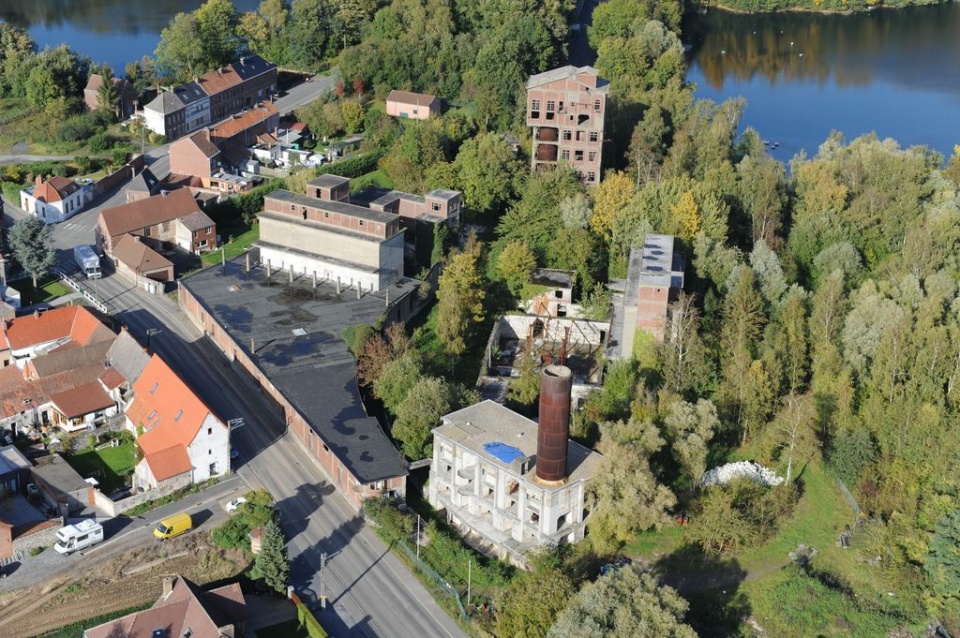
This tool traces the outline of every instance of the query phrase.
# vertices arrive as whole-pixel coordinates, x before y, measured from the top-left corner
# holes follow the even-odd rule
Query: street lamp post
[[[148,350],[150,347],[151,336],[158,334],[163,331],[156,328],[148,328],[145,332],[147,341],[146,346]]]

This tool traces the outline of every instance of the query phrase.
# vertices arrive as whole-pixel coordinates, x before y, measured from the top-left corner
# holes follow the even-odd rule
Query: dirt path
[[[160,596],[163,575],[181,574],[200,584],[233,576],[246,567],[246,558],[236,550],[226,552],[208,546],[205,537],[199,535],[132,551],[94,568],[77,578],[66,575],[43,586],[12,592],[0,598],[0,620],[4,638],[28,638],[82,620],[154,602]]]

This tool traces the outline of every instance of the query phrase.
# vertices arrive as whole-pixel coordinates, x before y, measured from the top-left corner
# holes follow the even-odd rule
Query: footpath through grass
[[[799,478],[803,485],[803,494],[791,516],[780,523],[778,531],[768,543],[745,550],[734,556],[705,556],[686,539],[688,527],[671,525],[658,532],[644,532],[625,548],[627,555],[639,557],[657,566],[665,580],[678,586],[691,602],[692,619],[703,636],[723,636],[740,625],[742,617],[751,616],[769,635],[785,638],[816,636],[872,637],[886,635],[895,627],[913,624],[924,615],[906,592],[894,591],[897,585],[886,582],[880,567],[870,567],[860,560],[855,532],[853,548],[839,548],[838,537],[849,526],[854,529],[855,513],[840,492],[835,481],[818,462],[804,468]],[[794,564],[788,554],[800,545],[816,548],[816,554],[805,568]]]

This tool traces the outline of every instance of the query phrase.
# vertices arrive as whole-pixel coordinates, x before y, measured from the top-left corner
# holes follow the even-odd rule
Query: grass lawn
[[[300,626],[298,620],[290,620],[285,622],[255,630],[256,638],[309,638],[306,629]]]
[[[394,189],[394,183],[383,171],[379,169],[351,180],[350,188],[351,192],[358,192],[369,187],[374,187],[386,189]]]
[[[25,279],[11,283],[10,285],[21,293],[21,302],[23,306],[39,303],[49,302],[70,292],[57,278],[49,277],[40,281],[40,286],[39,290],[35,290],[33,286],[32,279]]]
[[[259,226],[255,225],[251,227],[233,228],[235,232],[231,233],[229,227],[221,233],[226,238],[223,244],[223,250],[227,261],[228,261],[244,253],[259,237]],[[221,250],[216,250],[207,253],[202,256],[202,262],[204,266],[209,266],[221,263]],[[228,242],[228,241],[232,235],[233,240]]]
[[[803,494],[792,516],[781,523],[778,533],[767,543],[741,552],[731,559],[712,559],[692,551],[685,537],[688,528],[669,525],[659,532],[644,532],[624,549],[628,555],[639,556],[653,563],[665,558],[664,577],[668,580],[685,582],[697,592],[688,595],[693,609],[729,606],[736,595],[741,609],[746,609],[770,635],[788,638],[808,636],[884,636],[893,628],[924,617],[907,596],[888,596],[887,592],[897,590],[897,584],[888,582],[880,570],[862,563],[856,550],[856,535],[852,549],[838,548],[838,537],[848,524],[853,527],[855,514],[835,483],[819,463],[811,463],[802,469]],[[790,562],[788,553],[801,544],[817,548],[808,573]],[[712,588],[702,583],[711,576],[724,585]],[[702,635],[722,635],[727,628],[718,628],[716,634],[707,630]],[[740,574],[732,582],[723,580],[731,573]]]
[[[115,447],[110,447],[95,451],[87,451],[65,457],[72,467],[85,478],[92,476],[100,482],[100,488],[104,493],[123,488],[126,482],[124,478],[133,473],[135,462],[135,446],[132,442]]]

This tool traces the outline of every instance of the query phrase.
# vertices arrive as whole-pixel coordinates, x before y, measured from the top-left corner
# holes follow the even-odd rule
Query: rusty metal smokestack
[[[545,367],[541,375],[539,407],[539,418],[536,466],[536,478],[542,482],[553,483],[562,483],[567,477],[566,466],[572,384],[572,371],[567,366],[551,365]]]

